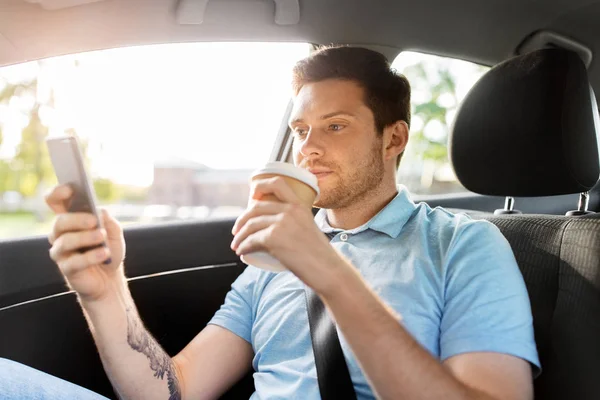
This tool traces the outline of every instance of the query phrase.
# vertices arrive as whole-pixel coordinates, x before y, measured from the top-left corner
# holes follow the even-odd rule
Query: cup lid
[[[286,162],[270,162],[261,168],[256,170],[252,173],[252,177],[267,174],[275,174],[287,176],[303,182],[315,190],[318,198],[320,192],[318,184],[318,178],[309,171]]]

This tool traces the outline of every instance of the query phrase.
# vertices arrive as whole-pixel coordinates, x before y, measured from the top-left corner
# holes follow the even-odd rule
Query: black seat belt
[[[356,395],[340,343],[335,326],[320,297],[309,287],[305,285],[305,291],[310,331],[320,393],[323,400],[337,400],[356,399]],[[336,233],[326,234],[331,239]]]

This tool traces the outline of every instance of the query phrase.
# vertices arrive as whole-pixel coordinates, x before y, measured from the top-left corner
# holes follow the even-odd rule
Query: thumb
[[[108,238],[111,239],[120,237],[122,234],[122,228],[120,224],[106,209],[102,208],[101,211],[102,218],[104,227],[106,230]]]

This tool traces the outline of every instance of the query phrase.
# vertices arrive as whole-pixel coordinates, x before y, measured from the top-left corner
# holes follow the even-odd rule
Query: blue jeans
[[[0,400],[62,400],[66,399],[73,400],[108,400],[107,398],[89,390],[43,372],[19,363],[6,359],[0,358]]]

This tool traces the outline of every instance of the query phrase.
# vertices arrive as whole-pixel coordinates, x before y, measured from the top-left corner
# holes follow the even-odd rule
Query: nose
[[[298,141],[297,150],[302,157],[303,158],[308,160],[321,157],[324,153],[324,147],[321,139],[317,129],[311,128],[307,135],[303,141]]]

